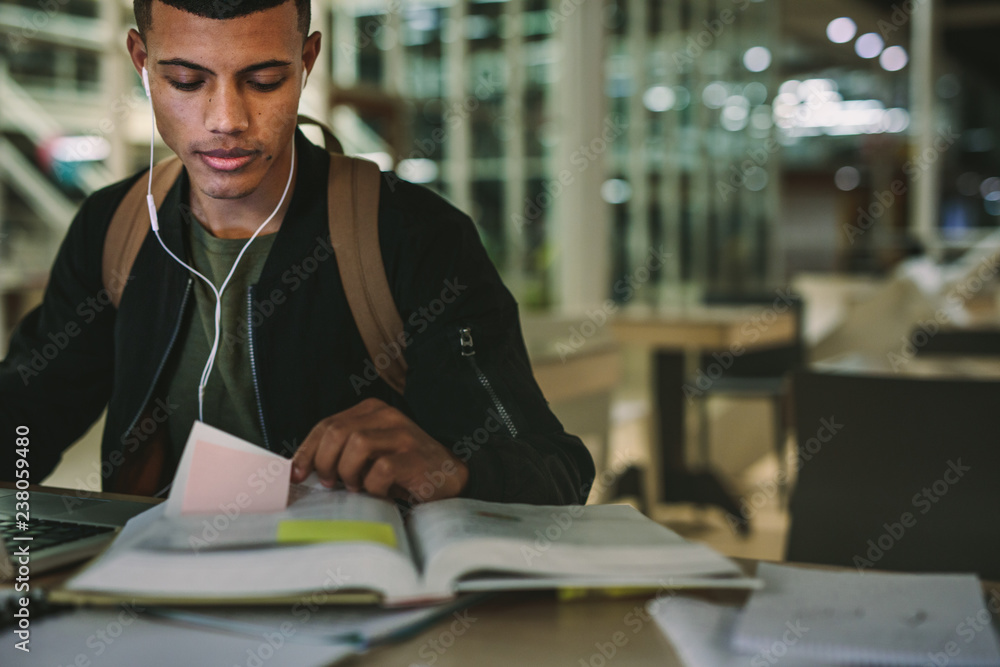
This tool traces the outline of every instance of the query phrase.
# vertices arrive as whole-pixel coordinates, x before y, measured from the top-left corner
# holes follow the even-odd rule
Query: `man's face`
[[[222,20],[206,19],[159,2],[152,2],[152,24],[144,44],[135,31],[130,32],[128,46],[137,70],[147,67],[157,126],[163,140],[184,162],[193,186],[211,198],[232,199],[250,196],[267,178],[283,185],[288,175],[291,142],[295,129],[299,97],[304,73],[311,69],[319,49],[319,32],[304,40],[297,27],[297,11],[294,2],[287,2],[271,9],[236,18]]]

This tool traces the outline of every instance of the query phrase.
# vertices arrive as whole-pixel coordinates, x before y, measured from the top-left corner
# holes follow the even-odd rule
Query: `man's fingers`
[[[388,497],[390,492],[394,487],[396,472],[392,456],[381,456],[375,460],[369,469],[364,479],[363,489],[370,494],[377,497]]]
[[[341,454],[350,435],[351,431],[334,421],[328,425],[313,456],[313,466],[324,485],[331,487],[335,485],[337,480],[337,468]]]
[[[299,447],[292,459],[292,467],[291,482],[296,483],[302,482],[315,468],[325,480],[330,481],[330,471],[326,471],[316,463],[317,452],[324,446],[337,447],[336,430],[339,428],[349,434],[352,426],[355,422],[388,406],[384,402],[377,399],[367,399],[318,423]],[[336,460],[335,455],[332,460]]]
[[[356,491],[361,489],[366,475],[372,464],[381,456],[389,454],[399,446],[398,439],[405,434],[396,430],[376,429],[355,430],[349,435],[343,447],[336,467],[338,476],[349,490]]]
[[[298,448],[292,458],[292,464],[291,481],[294,483],[302,482],[313,470],[313,457],[316,449],[322,440],[322,435],[316,433],[325,429],[325,420],[314,426],[305,440]]]
[[[354,405],[338,414],[345,417],[351,417],[360,416],[386,408],[390,406],[380,399],[374,398],[367,398]]]

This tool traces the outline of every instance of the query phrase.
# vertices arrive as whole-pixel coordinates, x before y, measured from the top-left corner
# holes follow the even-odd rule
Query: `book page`
[[[282,545],[281,528],[290,523],[319,522],[342,522],[343,536],[329,541],[373,541],[398,550],[411,560],[411,546],[399,512],[392,502],[359,493],[303,484],[292,485],[289,495],[292,500],[286,510],[267,514],[243,514],[237,506],[221,510],[210,516],[167,516],[133,545],[139,549],[187,551],[195,553]],[[359,540],[345,539],[359,535]],[[377,526],[387,527],[379,533]],[[332,528],[321,524],[320,528]]]
[[[736,575],[741,573],[734,564],[707,547],[690,543],[626,505],[585,506],[544,506],[493,503],[467,499],[450,499],[417,506],[410,519],[411,536],[428,591],[454,588],[455,580],[475,571],[494,575],[498,572],[539,577],[562,576],[604,583],[658,583],[668,586],[670,577],[723,574]]]
[[[268,514],[243,514],[233,511],[206,516],[166,516],[162,504],[134,518],[106,553],[65,585],[68,590],[114,593],[170,598],[256,598],[313,591],[377,590],[389,597],[414,595],[419,587],[418,576],[411,559],[411,547],[398,510],[392,502],[357,493],[320,487],[293,489],[294,500],[285,511]]]

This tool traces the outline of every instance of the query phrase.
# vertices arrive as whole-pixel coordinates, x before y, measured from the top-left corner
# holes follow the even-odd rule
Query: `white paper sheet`
[[[746,655],[735,652],[730,646],[732,628],[738,618],[739,607],[714,604],[679,596],[665,599],[651,601],[647,606],[647,610],[670,641],[686,667],[811,667],[830,667],[830,663],[825,664],[772,656],[772,661],[763,653]]]
[[[196,420],[191,431],[180,460],[166,504],[165,513],[169,516],[200,514],[222,514],[236,512],[244,514],[274,512],[284,510],[288,504],[291,460]]]
[[[762,563],[757,572],[765,587],[753,593],[733,630],[733,648],[742,653],[752,654],[767,650],[789,656],[849,664],[899,665],[905,664],[962,666],[1000,665],[1000,648],[977,576],[956,574],[891,574],[823,571]]]
[[[278,666],[319,667],[330,665],[358,652],[352,645],[319,645],[295,642],[294,627],[253,637],[224,632],[193,628],[169,622],[152,620],[140,610],[126,608],[78,611],[33,620],[31,627],[30,654],[16,649],[13,635],[9,632],[0,645],[0,665],[11,667],[51,665],[89,665],[93,667],[154,667],[171,665]]]
[[[322,644],[350,644],[362,647],[388,642],[418,632],[440,618],[453,616],[456,621],[466,617],[466,608],[487,598],[483,593],[461,597],[443,604],[403,609],[388,609],[367,605],[354,605],[309,607],[304,605],[279,605],[260,607],[162,607],[150,609],[150,614],[186,624],[251,636],[261,636],[280,631],[283,626],[293,628],[295,640],[299,643]]]

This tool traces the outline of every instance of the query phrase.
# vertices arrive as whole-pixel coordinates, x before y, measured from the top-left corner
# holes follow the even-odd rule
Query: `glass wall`
[[[719,2],[618,0],[607,5],[608,42],[606,68],[608,104],[618,123],[628,128],[625,141],[615,143],[604,195],[614,208],[614,275],[624,274],[639,262],[646,246],[663,247],[674,256],[658,277],[659,288],[647,297],[654,300],[683,286],[696,292],[754,290],[781,276],[775,224],[779,197],[779,150],[771,118],[778,50],[778,2],[724,1]]]
[[[604,55],[604,72],[583,71],[567,60],[564,28],[574,20],[575,3],[534,0],[444,2],[424,0],[404,3],[346,2],[335,6],[333,22],[348,23],[356,35],[370,36],[357,51],[334,51],[335,86],[372,86],[403,99],[405,114],[396,121],[411,134],[394,156],[401,176],[433,187],[474,217],[488,251],[527,306],[556,305],[552,259],[561,246],[552,218],[559,208],[546,205],[562,165],[555,164],[554,148],[567,138],[556,94],[560,77],[594,78],[600,84],[588,105],[605,110],[610,148],[593,160],[605,173],[601,195],[612,221],[605,243],[610,256],[604,297],[613,296],[613,283],[660,246],[673,257],[641,291],[642,299],[657,300],[691,290],[749,288],[766,284],[781,273],[774,224],[779,193],[778,154],[770,107],[777,92],[775,84],[778,3],[772,1],[612,0],[602,4],[600,41],[586,46]],[[379,121],[357,111],[374,128]]]

